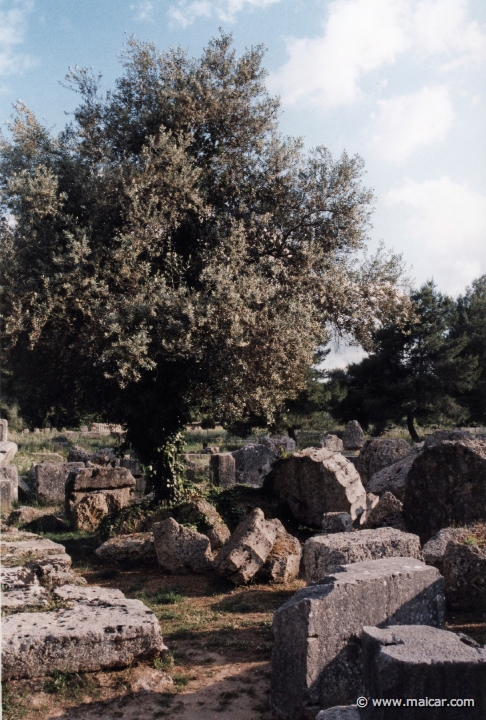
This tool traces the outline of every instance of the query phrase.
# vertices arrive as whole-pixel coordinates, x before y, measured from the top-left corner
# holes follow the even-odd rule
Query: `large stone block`
[[[18,451],[18,447],[15,442],[5,441],[0,443],[0,466],[5,465],[9,465],[12,461]]]
[[[273,445],[257,444],[250,443],[232,453],[235,460],[236,483],[257,487],[261,487],[264,479],[270,471],[273,463],[277,454]]]
[[[210,468],[214,485],[221,487],[230,487],[236,483],[236,466],[235,459],[231,453],[210,453]]]
[[[196,525],[197,531],[207,536],[210,541],[212,552],[219,550],[228,540],[230,536],[230,532],[228,528],[214,506],[202,498],[196,498],[181,506],[177,512],[177,518],[180,523]]]
[[[367,695],[380,699],[402,699],[402,707],[378,707],[370,703],[362,713],[363,720],[421,720],[425,718],[432,720],[441,720],[447,718],[454,720],[484,720],[486,716],[486,650],[466,636],[431,627],[401,625],[392,625],[383,630],[373,627],[364,627],[362,632],[363,654]],[[474,702],[465,706],[465,699]],[[451,699],[456,703],[455,707],[450,705]]]
[[[404,498],[404,515],[409,530],[418,534],[425,542],[441,529],[453,525],[468,525],[478,521],[486,521],[486,441],[467,439],[447,440],[425,448],[415,459],[408,473]]]
[[[275,457],[276,457],[283,452],[288,453],[292,453],[296,451],[297,447],[294,439],[287,435],[281,436],[265,436],[259,439],[259,443],[268,447],[273,451]]]
[[[323,514],[331,512],[348,512],[354,521],[366,508],[366,493],[356,468],[342,455],[325,449],[307,448],[306,450],[296,453],[289,458],[276,461],[271,477],[274,493],[287,504],[297,520],[306,525],[321,528]]]
[[[273,707],[281,717],[298,720],[327,707],[354,703],[357,697],[364,694],[363,671],[360,636],[364,625],[385,626],[392,624],[416,624],[442,627],[444,622],[444,581],[437,570],[413,558],[388,558],[343,566],[334,573],[324,578],[317,584],[302,589],[276,611],[274,618],[275,645],[272,656],[271,702]]]
[[[128,487],[135,488],[135,479],[127,468],[119,467],[91,467],[82,469],[77,472],[70,474],[66,488],[66,493],[77,492],[84,492],[123,488]]]
[[[448,542],[462,537],[467,530],[464,528],[450,528],[444,528],[437,533],[423,546],[422,551],[424,560],[427,564],[435,566],[443,575],[443,562],[446,549]]]
[[[75,493],[71,493],[69,506],[70,510],[69,515],[76,529],[82,531],[91,532],[97,529],[103,517],[121,509],[129,504],[132,496],[132,488],[123,487],[125,488],[109,489],[97,492]]]
[[[0,480],[7,480],[10,482],[11,490],[11,502],[14,503],[18,502],[19,483],[19,479],[17,467],[14,464],[8,465],[0,466]]]
[[[314,720],[360,720],[360,712],[357,706],[347,705],[349,706],[338,706],[320,711]]]
[[[358,421],[353,420],[348,422],[343,437],[343,445],[345,450],[353,450],[362,448],[365,442],[365,435]]]
[[[422,559],[419,536],[391,528],[379,528],[374,530],[367,530],[313,536],[304,544],[304,564],[307,583],[316,582],[342,565],[390,557],[411,557]]]
[[[157,618],[142,602],[121,597],[119,591],[114,591],[114,597],[99,587],[99,593],[93,593],[94,587],[84,594],[78,587],[66,598],[74,601],[72,607],[62,610],[40,613],[19,613],[3,619],[2,675],[5,680],[43,676],[56,670],[64,672],[88,672],[127,666],[136,660],[152,658],[165,648]]]
[[[117,536],[107,541],[94,551],[96,555],[103,563],[112,564],[123,563],[136,565],[141,564],[154,564],[158,561],[155,549],[153,533],[151,532]]]
[[[344,449],[343,441],[337,436],[332,434],[327,434],[322,437],[321,447],[331,451],[338,452],[342,452]]]
[[[401,501],[403,501],[407,477],[411,467],[417,456],[417,452],[413,452],[397,462],[373,474],[367,484],[367,491],[377,495],[381,495],[388,491],[390,492]]]
[[[392,465],[413,453],[413,447],[403,439],[373,438],[365,442],[360,452],[357,464],[357,468],[363,483],[367,490],[371,491],[368,484],[373,475],[382,470]]]
[[[486,548],[466,544],[452,540],[447,545],[443,560],[443,572],[445,580],[446,604],[452,609],[466,611],[476,611],[486,610]]]
[[[286,583],[296,578],[299,574],[300,564],[302,553],[302,548],[298,539],[287,533],[281,522],[277,519],[269,521],[276,527],[276,536],[274,544],[264,564],[256,574],[257,578],[266,582],[275,583]]]
[[[0,477],[0,513],[4,515],[8,514],[11,508],[12,500],[12,487],[10,479],[4,477]]]
[[[54,463],[48,462],[43,462],[36,465],[33,473],[34,477],[33,481],[35,492],[39,501],[46,503],[60,502],[64,501],[66,482],[71,472],[79,470],[85,467],[83,462]]]
[[[0,419],[0,442],[7,442],[8,440],[8,421],[5,419]]]
[[[277,533],[277,524],[273,521],[266,521],[261,509],[255,508],[238,526],[226,545],[221,549],[215,559],[215,566],[219,573],[236,584],[246,584],[265,563],[274,545]]]
[[[166,571],[176,574],[195,573],[202,573],[212,568],[212,557],[209,538],[205,535],[184,527],[171,518],[153,525],[154,542],[159,565]]]

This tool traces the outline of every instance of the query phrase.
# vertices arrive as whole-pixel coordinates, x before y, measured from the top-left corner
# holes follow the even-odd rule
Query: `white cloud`
[[[399,96],[386,100],[378,101],[379,110],[376,119],[375,131],[373,135],[371,144],[383,159],[399,164],[406,162],[412,153],[420,147],[444,140],[453,122],[455,116],[451,101],[449,89],[443,86],[424,87],[418,92]]]
[[[148,0],[140,0],[139,2],[130,5],[130,9],[135,13],[135,19],[142,21],[147,21],[151,22],[153,20],[154,4]]]
[[[5,3],[0,0],[0,75],[15,74],[31,66],[33,62],[27,55],[16,52],[16,47],[24,42],[25,33],[27,21],[27,17],[33,6],[31,2],[19,0]]]
[[[280,93],[285,103],[291,105],[310,100],[323,108],[355,102],[361,95],[359,83],[362,77],[368,73],[394,63],[403,52],[414,52],[418,59],[434,55],[446,55],[448,68],[473,59],[482,59],[486,54],[486,35],[476,22],[469,22],[467,15],[467,0],[334,0],[330,4],[323,35],[317,38],[291,39],[288,43],[289,59],[279,71],[270,76],[268,85],[271,91]]]
[[[169,12],[170,18],[185,27],[192,23],[199,17],[210,17],[214,16],[223,21],[234,21],[236,14],[244,10],[254,8],[260,8],[280,2],[282,0],[179,0],[177,4],[170,7]]]
[[[439,179],[420,182],[405,180],[402,185],[391,190],[383,198],[396,214],[397,237],[413,252],[416,273],[423,276],[420,281],[427,279],[423,275],[423,268],[430,268],[427,277],[432,273],[440,288],[454,294],[461,292],[473,279],[486,272],[486,196],[473,191],[464,183],[455,182],[446,176]],[[401,223],[397,218],[401,212]]]

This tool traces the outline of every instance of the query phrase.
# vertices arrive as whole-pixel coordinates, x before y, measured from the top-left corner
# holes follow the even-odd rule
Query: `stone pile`
[[[123,508],[131,502],[136,483],[128,469],[120,467],[94,467],[72,471],[68,477],[65,487],[65,511],[67,516],[78,530],[89,531],[96,530],[102,518],[107,514]]]

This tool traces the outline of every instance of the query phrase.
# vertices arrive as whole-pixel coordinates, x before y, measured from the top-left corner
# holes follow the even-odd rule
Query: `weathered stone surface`
[[[9,612],[21,612],[28,611],[34,608],[44,607],[48,607],[49,603],[49,599],[47,590],[38,584],[34,584],[21,588],[7,590],[2,593],[2,610]]]
[[[343,451],[344,447],[343,442],[338,436],[331,434],[327,434],[322,437],[321,447],[335,452],[339,452]]]
[[[175,574],[196,573],[202,573],[212,568],[212,557],[209,538],[205,535],[184,527],[171,518],[159,523],[154,523],[153,528],[154,539],[158,562],[164,570]]]
[[[317,582],[323,577],[335,571],[339,566],[347,564],[392,557],[413,557],[421,560],[420,540],[418,536],[391,528],[379,528],[375,530],[367,530],[314,536],[305,542],[303,555],[306,579],[307,583]]]
[[[9,480],[11,489],[10,494],[12,504],[13,503],[18,502],[18,494],[19,480],[17,466],[13,465],[8,465],[0,466],[0,480]]]
[[[446,548],[450,540],[456,540],[464,535],[465,531],[465,528],[444,528],[437,533],[423,546],[422,551],[424,560],[427,564],[435,566],[443,575],[443,562]]]
[[[33,495],[33,491],[30,485],[20,476],[18,479],[18,490],[19,500],[26,501]]]
[[[314,720],[360,720],[360,713],[356,705],[348,705],[346,706],[338,706],[320,711]]]
[[[23,565],[17,565],[10,567],[2,564],[1,571],[1,584],[5,590],[19,589],[24,589],[32,584],[38,584],[38,580],[31,566]]]
[[[212,552],[219,550],[228,540],[230,536],[230,531],[217,511],[210,503],[200,497],[180,507],[178,511],[177,516],[179,522],[183,523],[196,525],[197,531],[207,536],[210,541]]]
[[[62,610],[40,613],[20,613],[5,618],[3,624],[3,646],[2,663],[3,679],[38,677],[57,670],[65,672],[87,672],[126,666],[138,659],[147,659],[155,656],[165,648],[157,618],[142,602],[119,597],[119,591],[114,591],[113,598],[100,587],[93,598],[90,593],[94,588],[87,588],[83,596],[76,587],[77,598],[72,607]]]
[[[403,504],[390,492],[386,491],[381,497],[377,498],[376,503],[374,502],[372,507],[368,509],[366,520],[362,527],[372,529],[383,527],[391,527],[399,530],[406,531],[406,526],[403,514]]]
[[[70,506],[70,516],[75,528],[81,531],[90,532],[96,530],[103,517],[108,514],[124,507],[129,504],[132,495],[131,488],[121,488],[113,490],[105,490],[97,492],[90,492],[81,494],[73,493],[75,502],[71,501]]]
[[[357,467],[365,487],[369,490],[368,484],[373,475],[392,465],[413,453],[413,447],[403,439],[373,438],[366,441],[363,446],[359,455]]]
[[[10,511],[12,502],[12,487],[11,483],[9,479],[4,477],[0,477],[0,512],[4,515]]]
[[[267,521],[273,524],[276,529],[276,536],[274,544],[265,562],[256,575],[257,578],[265,582],[276,583],[286,583],[298,577],[302,552],[302,548],[298,539],[289,534],[285,529],[280,521],[278,519]]]
[[[265,445],[273,451],[275,457],[276,457],[283,452],[290,453],[295,452],[297,448],[295,440],[286,434],[281,436],[264,436],[259,440],[259,444]]]
[[[74,445],[70,450],[67,459],[68,462],[81,462],[85,463],[91,460],[92,454],[88,451],[80,446]]]
[[[309,526],[321,527],[323,514],[330,512],[348,512],[354,521],[366,508],[366,494],[357,470],[343,455],[324,449],[308,448],[276,463],[271,476],[274,491],[280,499],[286,502],[296,519]]]
[[[135,479],[127,468],[120,467],[94,467],[82,469],[75,473],[70,474],[66,487],[66,494],[73,492],[84,492],[123,488],[127,487],[131,488],[135,488]]]
[[[390,699],[401,698],[406,702],[408,698],[417,699],[417,707],[413,706],[389,708],[368,706],[362,714],[363,720],[385,720],[397,718],[409,720],[421,720],[426,717],[440,720],[444,718],[482,720],[486,717],[486,650],[466,636],[433,627],[402,625],[392,625],[384,629],[373,627],[364,627],[362,632],[363,654],[367,695],[376,698]],[[452,698],[461,700],[466,698],[474,700],[474,707],[443,707],[442,698],[446,702]],[[422,699],[422,706],[418,706],[418,699]],[[425,707],[425,698],[431,699]]]
[[[445,580],[446,601],[449,607],[456,610],[479,610],[486,609],[486,549],[452,540],[447,544],[443,561],[443,572]]]
[[[5,419],[0,419],[0,442],[7,442],[8,440],[8,421]]]
[[[35,535],[23,534],[11,537],[7,534],[3,535],[0,543],[0,547],[2,562],[9,565],[22,564],[29,560],[39,558],[43,558],[53,555],[65,554],[65,550],[64,546],[45,538],[41,538]],[[23,539],[24,535],[28,536]]]
[[[458,430],[437,430],[430,434],[427,435],[423,443],[423,449],[427,449],[441,444],[446,441],[467,441],[476,439],[485,440],[485,436],[476,436],[466,431]]]
[[[431,447],[427,447],[416,457],[408,474],[404,498],[404,512],[407,525],[411,531],[417,532],[425,542],[441,529],[453,525],[469,525],[476,521],[486,521],[486,441],[465,439],[453,441],[447,440]]]
[[[273,448],[263,444],[256,444],[250,443],[232,453],[235,460],[236,483],[257,487],[261,487],[264,479],[270,471],[276,456],[276,452]]]
[[[272,656],[271,700],[273,708],[284,718],[298,720],[321,709],[355,702],[357,697],[365,694],[359,638],[363,625],[384,626],[391,624],[416,624],[442,627],[444,622],[444,582],[437,570],[413,558],[400,557],[363,562],[344,566],[315,585],[303,588],[275,612],[274,620],[275,645]]]
[[[323,514],[322,521],[322,532],[325,534],[348,532],[352,532],[352,519],[350,514],[346,512],[329,512]]]
[[[343,443],[344,449],[353,450],[362,448],[365,442],[365,435],[358,421],[352,419],[347,425],[343,437]]]
[[[86,583],[85,579],[74,574],[71,568],[71,557],[65,553],[64,546],[47,539],[23,532],[19,532],[17,536],[12,533],[3,535],[0,547],[2,562],[2,584],[8,589],[24,587],[38,582],[45,587],[54,587],[67,583]]]
[[[367,485],[367,490],[373,494],[380,495],[387,491],[391,492],[398,499],[403,502],[407,477],[411,467],[418,454],[414,452],[395,463],[374,474],[369,481]]]
[[[153,532],[147,532],[145,533],[136,533],[129,535],[123,535],[112,538],[104,543],[94,551],[100,560],[107,564],[119,563],[136,564],[154,564],[158,561],[155,549]]]
[[[11,511],[7,519],[7,524],[9,525],[22,527],[27,524],[43,516],[47,512],[44,510],[29,506],[22,506]]]
[[[38,500],[47,503],[64,501],[66,481],[71,472],[84,468],[84,463],[78,462],[58,463],[42,462],[34,466],[34,487]]]
[[[15,442],[5,441],[0,443],[0,466],[9,465],[12,461],[18,451],[18,447]]]
[[[266,561],[274,545],[277,533],[277,527],[274,522],[266,520],[261,509],[255,508],[238,526],[226,545],[220,550],[214,561],[215,566],[219,573],[230,580],[235,584],[245,584],[253,577]]]
[[[230,487],[236,483],[236,468],[235,459],[231,453],[212,453],[210,456],[210,468],[214,485],[221,487]]]

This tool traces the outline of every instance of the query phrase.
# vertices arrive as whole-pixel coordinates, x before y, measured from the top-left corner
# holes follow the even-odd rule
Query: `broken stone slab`
[[[426,564],[435,566],[443,575],[443,562],[446,548],[450,540],[456,540],[462,537],[466,533],[466,528],[454,528],[444,528],[434,535],[422,548],[423,557]]]
[[[316,716],[315,720],[360,720],[361,717],[360,712],[356,705],[349,705],[345,706],[341,705],[325,710],[321,710]]]
[[[297,520],[308,526],[321,527],[323,514],[330,512],[349,512],[353,521],[366,509],[366,493],[356,468],[341,453],[335,453],[325,449],[308,448],[285,459],[279,460],[275,464],[270,478],[274,492],[278,498],[286,503]]]
[[[152,532],[145,532],[126,535],[117,536],[105,542],[99,547],[95,551],[96,556],[105,564],[154,564],[158,561],[154,543],[154,537]]]
[[[3,535],[0,544],[0,550],[2,559],[2,563],[9,566],[23,564],[31,560],[44,558],[50,556],[66,554],[64,546],[54,542],[46,538],[41,538],[33,534],[28,534],[26,538],[25,533],[13,535]]]
[[[418,454],[414,452],[397,462],[372,475],[367,485],[368,492],[378,495],[381,495],[387,491],[390,492],[403,502],[407,477],[411,467]]]
[[[340,452],[344,450],[343,442],[338,436],[331,434],[327,434],[322,437],[321,447],[327,449],[331,451]]]
[[[443,560],[443,571],[445,582],[446,603],[451,609],[465,611],[480,611],[486,609],[486,549],[456,541],[450,540],[446,547]]]
[[[85,579],[74,574],[71,568],[71,558],[65,551],[63,546],[48,539],[25,533],[18,534],[18,539],[11,540],[13,535],[9,533],[10,539],[5,541],[7,534],[3,535],[0,545],[2,561],[2,583],[11,587],[20,587],[33,582],[34,576],[42,586],[53,587],[67,583],[86,583]],[[23,570],[15,570],[15,566],[21,566]],[[14,578],[22,578],[19,585]]]
[[[2,674],[5,680],[43,676],[54,671],[71,672],[88,672],[130,666],[134,661],[156,657],[164,648],[159,623],[156,617],[141,601],[125,599],[121,602],[118,594],[112,599],[105,593],[102,601],[85,599],[76,601],[71,608],[40,613],[22,613],[4,617],[3,630]]]
[[[39,585],[38,580],[31,566],[19,565],[10,567],[2,565],[1,570],[1,584],[5,590],[24,589],[33,584]]]
[[[329,512],[323,514],[322,521],[322,533],[327,534],[346,532],[350,532],[353,530],[352,523],[352,519],[350,514],[346,512]]]
[[[33,609],[49,606],[49,596],[47,590],[38,584],[33,584],[25,587],[7,590],[2,593],[2,610],[9,613],[30,611]]]
[[[210,465],[209,465],[212,476],[213,484],[219,487],[230,487],[236,483],[236,468],[235,459],[231,453],[211,453],[210,456]]]
[[[394,464],[406,457],[413,454],[413,449],[411,445],[403,439],[373,438],[365,442],[360,452],[358,460],[357,467],[364,485],[367,490],[371,491],[368,484],[373,475]]]
[[[209,538],[205,535],[184,527],[171,518],[161,522],[153,524],[153,531],[155,548],[159,565],[164,570],[175,574],[202,573],[212,568],[212,556]]]
[[[33,483],[36,495],[39,501],[46,503],[60,502],[64,501],[66,481],[71,472],[85,467],[83,463],[79,462],[59,463],[43,462],[35,465]]]
[[[66,486],[66,494],[115,489],[130,488],[135,488],[135,479],[127,468],[121,467],[92,467],[90,468],[85,468],[70,474]]]
[[[265,520],[264,514],[260,508],[255,508],[238,526],[226,544],[219,552],[214,561],[215,567],[219,573],[237,585],[247,583],[265,563],[274,545],[277,533],[277,526],[274,522]]]
[[[74,585],[66,584],[53,590],[52,594],[55,599],[61,602],[71,606],[75,604],[82,604],[96,606],[102,605],[117,606],[122,606],[126,604],[127,599],[119,589],[107,588],[96,586],[91,586],[81,587]]]
[[[272,706],[280,716],[293,720],[299,720],[324,708],[354,703],[357,697],[365,694],[360,638],[363,625],[384,626],[391,624],[412,624],[442,627],[444,622],[444,581],[437,570],[413,558],[396,557],[357,563],[343,566],[314,585],[302,589],[276,611],[273,624],[275,644],[272,656],[271,699]]]
[[[378,528],[378,529],[313,536],[306,541],[303,554],[306,579],[307,583],[315,582],[332,572],[341,565],[391,557],[413,557],[422,560],[420,541],[418,536],[391,528]]]
[[[8,440],[8,421],[5,419],[0,419],[0,442],[7,442]]]
[[[265,478],[268,474],[276,457],[276,452],[273,445],[269,446],[264,444],[258,444],[250,443],[232,453],[235,460],[235,467],[236,483],[256,487],[261,487]]]
[[[0,442],[0,466],[10,465],[18,450],[18,447],[16,443],[9,441]]]
[[[211,549],[214,552],[220,549],[228,540],[230,536],[229,529],[214,506],[202,498],[197,498],[185,504],[180,507],[177,512],[177,518],[180,523],[196,525],[197,531],[205,535],[210,539]]]
[[[260,438],[259,443],[266,446],[271,449],[276,457],[283,452],[288,453],[294,453],[297,449],[296,443],[294,439],[287,435],[283,435],[281,436],[265,436]]]
[[[282,524],[278,519],[267,521],[272,523],[276,529],[276,536],[274,544],[264,564],[256,574],[256,578],[265,582],[274,583],[287,583],[298,577],[302,552],[302,548],[298,539],[288,533]]]
[[[345,450],[353,450],[362,448],[365,442],[365,435],[358,421],[352,419],[347,425],[343,437],[343,445]]]
[[[469,637],[433,627],[402,625],[391,625],[384,629],[364,626],[362,633],[363,657],[367,694],[373,698],[390,699],[402,698],[407,707],[374,707],[371,702],[362,713],[363,720],[385,720],[397,718],[411,720],[421,720],[425,718],[442,718],[482,720],[486,717],[486,650]],[[461,700],[466,698],[475,701],[473,706],[448,707],[448,700]]]
[[[486,440],[460,439],[462,440],[446,440],[431,447],[426,447],[414,460],[407,477],[404,499],[404,510],[405,520],[409,529],[419,534],[424,542],[428,540],[441,529],[453,525],[469,525],[478,521],[483,523],[486,519]]]
[[[391,527],[403,531],[407,530],[403,514],[403,503],[390,492],[386,491],[381,497],[374,496],[368,492],[368,497],[376,498],[376,502],[373,501],[367,512],[366,519],[362,527],[370,529],[374,529],[382,527]]]
[[[17,467],[12,464],[10,465],[0,466],[0,480],[4,479],[9,480],[11,489],[10,494],[12,503],[18,502],[19,484],[19,479]]]
[[[46,511],[41,509],[29,506],[21,506],[21,507],[14,509],[7,518],[7,524],[22,527],[39,518],[46,514]]]

